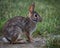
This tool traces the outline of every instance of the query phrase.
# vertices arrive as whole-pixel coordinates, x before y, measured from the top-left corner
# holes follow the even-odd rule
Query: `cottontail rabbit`
[[[27,18],[26,16],[26,18],[21,16],[17,16],[13,18],[12,18],[6,22],[6,23],[3,28],[3,33],[5,38],[4,39],[11,43],[20,43],[22,42],[18,42],[19,38],[20,35],[24,33],[27,37],[29,39],[27,40],[31,42],[32,40],[31,35],[32,31],[33,33],[35,29],[36,31],[36,25],[37,23],[42,21],[42,19],[38,13],[34,10],[35,6],[35,5],[36,4],[32,3],[29,8],[29,14]]]

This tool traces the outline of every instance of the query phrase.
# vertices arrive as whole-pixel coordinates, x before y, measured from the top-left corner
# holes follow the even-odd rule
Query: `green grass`
[[[42,34],[43,36],[49,33],[51,34],[60,34],[60,0],[0,0],[0,36],[2,32],[1,31],[4,24],[9,19],[15,16],[20,16],[21,15],[21,16],[27,17],[28,14],[28,8],[29,8],[29,6],[32,2],[35,2],[35,5],[37,5],[35,6],[35,10],[41,15],[42,18],[44,19],[42,20],[43,21],[37,24],[37,30],[35,31],[35,36],[36,34],[39,34],[39,33]],[[50,46],[50,48],[55,48]],[[51,44],[53,46],[53,45]],[[51,41],[51,40],[50,40]],[[51,42],[50,43],[51,43]]]
[[[46,38],[47,39],[46,43],[47,41],[47,47],[50,48],[60,48],[60,35],[52,35]]]

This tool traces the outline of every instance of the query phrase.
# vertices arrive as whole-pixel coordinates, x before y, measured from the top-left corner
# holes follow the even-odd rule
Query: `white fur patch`
[[[4,37],[2,38],[3,42],[8,42],[8,40]]]

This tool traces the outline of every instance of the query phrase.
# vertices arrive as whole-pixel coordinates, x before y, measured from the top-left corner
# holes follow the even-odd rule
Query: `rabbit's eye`
[[[37,17],[37,15],[34,16]]]

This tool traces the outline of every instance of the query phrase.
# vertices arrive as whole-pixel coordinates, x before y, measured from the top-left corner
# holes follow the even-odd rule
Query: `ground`
[[[46,46],[46,40],[43,38],[36,38],[36,40],[35,38],[36,42],[23,44],[6,44],[1,42],[0,44],[0,48],[45,48]]]

